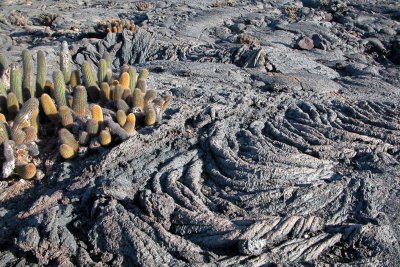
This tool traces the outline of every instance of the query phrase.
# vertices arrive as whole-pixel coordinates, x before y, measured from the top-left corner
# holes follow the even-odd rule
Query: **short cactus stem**
[[[77,154],[77,151],[75,150],[70,146],[66,144],[61,144],[59,148],[59,152],[62,158],[66,159],[67,160],[75,158]]]
[[[87,102],[87,92],[85,87],[80,85],[74,89],[74,93],[73,100],[72,108],[76,116],[82,118],[86,115],[88,103]]]
[[[45,114],[51,121],[55,121],[57,117],[58,114],[57,109],[54,103],[52,98],[47,94],[42,94],[41,99],[41,105]]]

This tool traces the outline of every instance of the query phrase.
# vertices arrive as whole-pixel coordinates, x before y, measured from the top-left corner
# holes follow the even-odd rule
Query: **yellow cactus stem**
[[[41,95],[41,105],[42,107],[44,112],[49,119],[54,122],[57,118],[58,114],[57,109],[53,101],[53,99],[47,94],[45,93]]]
[[[66,106],[61,106],[58,111],[58,113],[62,126],[68,129],[72,127],[73,123],[73,118],[72,113],[70,108]]]
[[[130,77],[128,72],[123,72],[122,74],[121,72],[119,83],[120,83],[122,88],[125,89],[129,89],[129,87]]]
[[[120,110],[118,110],[116,116],[118,124],[122,127],[125,125],[127,118],[126,113],[124,111]]]
[[[23,179],[27,179],[28,180],[33,178],[36,174],[36,166],[32,163],[23,164],[17,164],[15,167],[15,173],[20,177]]]
[[[135,130],[136,117],[135,116],[133,113],[131,113],[127,115],[125,126],[124,124],[123,128],[127,133],[131,135]]]
[[[36,141],[37,139],[37,131],[35,127],[31,126],[28,127],[23,129],[23,130],[25,133],[25,140],[23,140],[27,143],[30,143]]]
[[[96,104],[97,105],[93,105],[91,110],[92,118],[93,119],[98,122],[100,123],[103,122],[104,118],[103,117],[103,112],[101,106],[100,106]]]
[[[70,83],[70,85],[73,89],[79,85],[83,84],[82,83],[79,75],[79,71],[77,70],[75,70],[71,72]]]
[[[67,160],[75,158],[77,154],[77,151],[75,150],[70,146],[66,144],[61,144],[59,148],[59,152],[62,158],[66,159]]]
[[[99,129],[99,125],[98,121],[94,120],[95,119],[91,119],[87,121],[86,125],[86,129],[87,133],[91,136],[96,136],[98,133]]]
[[[132,98],[132,106],[135,108],[143,109],[144,107],[144,93],[138,88],[134,90]]]
[[[60,129],[58,133],[59,133],[60,142],[61,144],[65,144],[71,147],[74,151],[78,151],[79,147],[79,143],[77,141],[74,136],[68,129],[63,128],[61,129]]]
[[[112,83],[112,85],[117,86],[119,83],[119,81],[115,79],[114,79]]]
[[[136,85],[137,77],[136,78],[137,74],[136,69],[137,68],[131,67],[130,66],[128,71],[130,78],[129,87],[131,92],[133,93],[134,89],[136,89]]]
[[[74,89],[74,93],[73,100],[72,108],[74,112],[77,117],[82,118],[86,115],[87,109],[87,104],[88,106],[87,99],[87,92],[85,87],[80,85]]]
[[[90,141],[90,137],[88,133],[85,131],[81,131],[79,132],[78,141],[80,145],[82,145],[86,146],[89,142]]]
[[[54,84],[51,80],[46,80],[45,86],[45,90],[44,91],[52,97],[54,97],[55,93],[55,89]]]
[[[99,141],[102,146],[107,146],[111,143],[112,139],[111,135],[109,131],[110,130],[101,130],[99,136]]]
[[[157,95],[157,94],[156,90],[152,89],[148,90],[145,94],[144,99],[144,103],[145,107],[149,106],[154,99],[156,99]]]
[[[7,124],[4,122],[0,122],[0,145],[4,143],[5,141],[9,140],[8,130],[7,128]]]
[[[149,74],[149,73],[148,69],[144,69],[146,68],[142,69],[139,75],[138,79],[142,79],[146,80],[148,78]]]
[[[145,79],[138,78],[140,79],[137,80],[136,88],[142,89],[140,90],[144,93],[145,93],[147,89],[147,83]]]
[[[6,123],[7,122],[6,119],[5,115],[1,113],[0,114],[0,124],[2,122]]]
[[[144,121],[144,125],[146,126],[150,126],[155,124],[157,119],[157,115],[155,109],[152,107],[147,107],[144,111],[145,116]]]
[[[100,84],[101,94],[101,100],[104,102],[106,102],[110,100],[111,99],[110,94],[111,96],[111,92],[109,84],[107,82],[103,82]]]

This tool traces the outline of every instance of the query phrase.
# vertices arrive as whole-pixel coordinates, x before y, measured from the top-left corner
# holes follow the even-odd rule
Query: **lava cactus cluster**
[[[89,62],[84,62],[80,70],[72,70],[72,62],[67,43],[63,42],[60,52],[60,69],[53,72],[51,80],[46,80],[47,70],[45,55],[41,50],[37,52],[35,72],[33,58],[28,50],[24,50],[22,54],[22,69],[16,64],[10,64],[5,56],[0,53],[0,142],[3,146],[3,162],[2,177],[6,178],[15,173],[26,180],[38,176],[37,170],[41,162],[40,157],[42,146],[40,140],[58,137],[58,145],[59,155],[65,159],[71,159],[128,138],[135,133],[137,127],[150,126],[160,122],[170,100],[169,96],[159,97],[156,90],[147,88],[147,80],[149,73],[147,69],[143,69],[137,74],[136,68],[123,65],[117,76],[113,74],[111,56],[106,52],[100,60],[96,70]]]
[[[113,33],[122,33],[124,29],[126,29],[134,33],[136,33],[138,29],[134,22],[130,20],[126,20],[118,18],[113,18],[115,19],[108,19],[98,22],[97,27],[96,25],[96,30],[100,32],[108,33],[112,32]]]

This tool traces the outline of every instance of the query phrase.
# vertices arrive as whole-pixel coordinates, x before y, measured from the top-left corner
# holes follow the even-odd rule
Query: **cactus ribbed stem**
[[[66,91],[66,87],[64,79],[64,77],[61,71],[54,71],[53,74],[53,80],[55,89],[54,91],[54,95],[55,101],[58,107],[65,106],[67,106]]]
[[[17,98],[19,104],[22,104],[23,102],[22,83],[22,74],[21,70],[18,66],[13,64],[11,67],[10,80],[10,88],[11,92],[13,92]]]
[[[45,55],[43,51],[39,50],[37,53],[37,68],[36,87],[36,91],[37,97],[40,97],[45,91],[46,76],[47,68],[46,62]]]
[[[134,89],[136,89],[136,85],[137,77],[136,77],[137,75],[136,68],[132,67],[130,67],[128,71],[130,79],[129,86],[130,89],[133,94]]]
[[[35,96],[34,76],[33,69],[33,60],[31,55],[29,51],[27,50],[23,50],[22,54],[23,70],[23,85],[22,83],[24,93],[22,94],[26,96],[26,99],[28,99]]]
[[[74,91],[73,103],[72,108],[76,115],[77,116],[81,118],[82,118],[86,115],[87,107],[87,92],[85,87],[83,86],[77,86]]]
[[[89,62],[84,62],[82,65],[83,80],[89,96],[93,102],[97,102],[99,99],[100,93],[100,89],[97,84],[97,78],[93,69]]]
[[[108,80],[107,73],[109,69],[108,70],[108,65],[105,59],[100,59],[99,63],[98,78],[99,82],[108,82]]]

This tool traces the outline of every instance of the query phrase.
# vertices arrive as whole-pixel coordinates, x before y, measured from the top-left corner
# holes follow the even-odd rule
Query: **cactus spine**
[[[43,51],[39,50],[37,53],[37,69],[36,88],[37,96],[40,97],[45,91],[46,76],[47,68],[46,62],[45,55]]]
[[[23,50],[22,54],[23,68],[23,89],[27,98],[28,99],[35,96],[34,78],[33,75],[34,75],[33,70],[33,60],[28,50]]]
[[[66,88],[65,84],[64,77],[61,71],[54,71],[53,74],[53,79],[55,87],[54,93],[54,97],[57,105],[59,107],[63,106],[67,106],[66,93]]]
[[[71,56],[68,47],[68,43],[65,41],[63,41],[61,46],[60,57],[60,69],[62,73],[64,78],[64,82],[67,84],[69,84],[71,75]]]
[[[85,87],[83,86],[77,86],[74,91],[73,104],[72,106],[73,110],[78,117],[82,118],[86,115],[87,105],[87,92]]]

